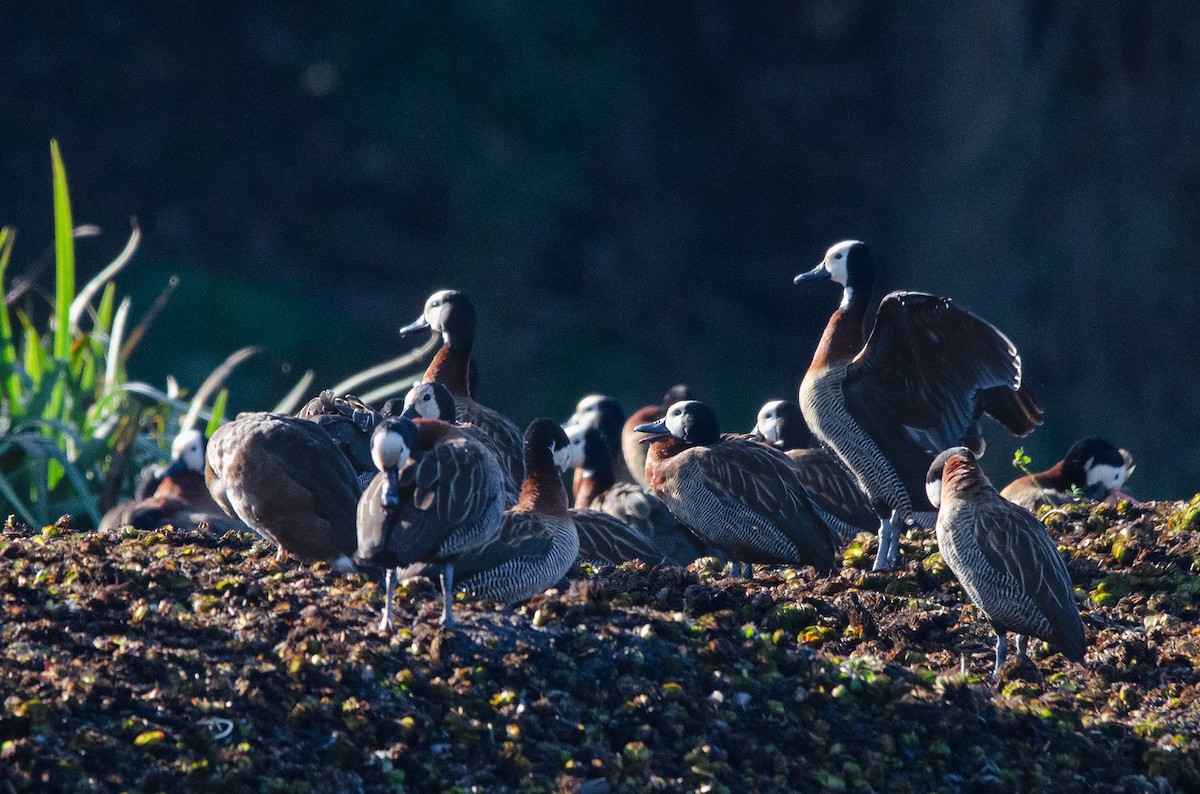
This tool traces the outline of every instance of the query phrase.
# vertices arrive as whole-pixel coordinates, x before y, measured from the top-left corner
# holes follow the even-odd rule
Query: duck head
[[[783,400],[774,400],[764,404],[758,413],[754,433],[761,437],[770,445],[787,450],[800,448],[806,445],[810,439],[799,405],[793,401]]]
[[[426,301],[421,317],[400,329],[401,336],[407,336],[425,330],[430,330],[442,335],[445,344],[452,345],[452,340],[461,339],[469,343],[473,339],[476,323],[476,314],[472,303],[466,294],[455,290],[442,290],[432,294]]]
[[[926,478],[926,494],[932,506],[936,509],[940,509],[944,491],[947,487],[952,491],[957,491],[977,477],[982,478],[982,473],[978,468],[976,456],[966,447],[956,446],[945,450],[935,457],[928,470]]]
[[[547,454],[557,471],[564,472],[569,468],[571,456],[570,441],[565,431],[553,420],[546,418],[540,418],[534,420],[527,428],[524,435],[524,450],[527,473],[538,468],[537,463],[546,459]]]
[[[856,240],[845,240],[834,245],[828,249],[823,260],[813,269],[795,276],[794,283],[798,284],[805,281],[830,280],[844,287],[844,302],[848,302],[850,295],[857,291],[865,295],[869,295],[874,285],[875,271],[871,250],[867,244]]]
[[[416,383],[404,398],[404,409],[401,415],[410,419],[420,418],[435,419],[451,422],[456,421],[456,409],[454,399],[448,388],[442,383]]]
[[[643,442],[649,442],[668,436],[680,439],[689,445],[710,445],[720,440],[719,424],[715,413],[707,404],[693,400],[687,400],[674,403],[668,408],[664,418],[655,422],[638,425],[635,429],[639,432],[651,434]]]
[[[381,501],[384,507],[395,507],[399,505],[399,471],[408,461],[417,436],[416,428],[411,421],[403,417],[390,417],[384,419],[371,436],[371,453],[372,459],[378,469],[386,478],[381,495]]]
[[[164,477],[174,476],[189,471],[200,473],[204,473],[206,441],[203,432],[193,429],[183,431],[173,440],[171,449],[172,459],[163,473]]]
[[[1117,448],[1109,442],[1100,438],[1088,438],[1075,443],[1068,452],[1063,461],[1063,470],[1069,484],[1079,487],[1088,499],[1103,500],[1110,494],[1120,489],[1134,469],[1133,457],[1127,450]]]
[[[568,467],[581,470],[586,473],[590,473],[600,466],[608,457],[609,453],[602,433],[594,427],[568,424],[564,428],[568,441]]]
[[[572,417],[565,423],[564,427],[579,426],[596,428],[602,433],[605,441],[611,448],[618,448],[622,428],[626,420],[625,412],[614,398],[599,394],[593,394],[580,399]]]

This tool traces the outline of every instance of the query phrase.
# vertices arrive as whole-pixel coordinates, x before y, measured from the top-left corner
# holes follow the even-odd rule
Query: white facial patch
[[[927,483],[925,487],[927,497],[931,505],[935,508],[940,508],[942,491],[942,483],[941,478]]]
[[[773,401],[764,405],[759,411],[755,429],[758,434],[762,435],[769,444],[779,443],[778,409],[782,401]]]
[[[565,428],[569,441],[567,449],[569,453],[568,465],[572,468],[582,468],[584,464],[585,454],[586,448],[585,437],[586,432],[589,428],[579,425],[573,425]]]
[[[1127,479],[1130,470],[1123,466],[1115,466],[1104,464],[1087,465],[1087,485],[1090,487],[1098,485],[1109,492],[1119,489]]]
[[[555,449],[553,443],[550,447],[555,465],[559,472],[565,471],[570,467],[571,457],[571,445],[569,444],[561,449]]]
[[[435,293],[428,298],[423,313],[423,317],[433,330],[438,333],[445,333],[445,316],[448,311],[447,297],[454,291],[450,290],[442,290]]]
[[[374,434],[371,439],[371,454],[373,462],[380,471],[400,466],[408,460],[410,451],[402,436],[398,433],[390,432]]]
[[[415,407],[416,414],[423,418],[438,418],[439,411],[433,389],[429,384],[420,383],[412,389],[405,395],[404,406],[406,410]]]
[[[173,440],[171,450],[172,458],[180,459],[188,470],[196,472],[203,472],[205,447],[204,437],[201,431],[192,429],[181,433]]]
[[[684,438],[684,433],[683,422],[685,414],[684,407],[687,401],[682,401],[676,403],[669,408],[665,420],[666,426],[671,435],[677,438]]]
[[[837,243],[828,250],[822,264],[830,274],[833,281],[843,286],[847,284],[848,274],[846,263],[850,248],[861,243],[856,240],[848,240]]]

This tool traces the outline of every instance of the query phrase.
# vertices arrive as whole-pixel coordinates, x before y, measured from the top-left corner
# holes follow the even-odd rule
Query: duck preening
[[[327,432],[350,462],[361,489],[374,477],[375,469],[371,456],[371,436],[382,417],[380,413],[352,394],[338,396],[331,390],[324,390],[305,404],[297,414],[298,418],[313,422]]]
[[[1044,639],[1072,661],[1083,662],[1086,640],[1068,569],[1046,529],[1029,511],[1002,498],[980,470],[973,452],[961,446],[945,450],[934,459],[926,476],[927,499],[938,509],[936,531],[939,551],[975,605],[984,612],[997,634],[995,671],[997,675],[1006,660],[1007,632],[1016,632],[1018,654],[1025,656],[1028,635]]]
[[[842,541],[848,541],[860,532],[875,530],[879,521],[853,475],[828,451],[819,447],[807,448],[813,441],[797,403],[786,400],[767,401],[760,410],[752,436],[784,452],[793,462],[799,471],[801,480],[810,496],[830,518]]]
[[[813,566],[822,574],[834,570],[837,542],[833,531],[809,497],[790,458],[778,450],[744,437],[722,437],[716,415],[708,405],[697,401],[682,401],[671,406],[662,420],[637,426],[637,431],[649,434],[646,473],[651,489],[678,518],[706,542],[724,551],[733,562],[733,575],[752,575],[752,563]]]
[[[355,517],[359,491],[357,479],[348,459],[324,430],[311,421],[283,415],[263,413],[244,413],[216,430],[207,447],[205,480],[213,497],[228,515],[235,516],[276,545],[280,563],[293,556],[305,562],[326,561],[341,570],[354,570],[351,558],[357,544]]]
[[[495,540],[500,531],[505,475],[493,453],[461,429],[439,419],[392,417],[383,419],[371,437],[371,453],[378,472],[357,502],[357,561],[360,565],[385,568],[385,600],[380,629],[389,629],[392,623],[392,599],[395,569],[421,563],[440,565],[443,595],[442,626],[453,626],[452,610],[455,562],[465,553],[476,550]]]
[[[901,524],[929,526],[934,511],[923,490],[923,480],[931,461],[942,449],[963,444],[979,455],[985,446],[977,422],[985,413],[1020,437],[1042,422],[1042,406],[1022,378],[1021,360],[1014,345],[999,329],[944,298],[917,292],[893,292],[881,299],[870,336],[864,343],[864,324],[875,281],[875,269],[869,246],[851,239],[832,246],[816,269],[796,276],[795,281],[832,280],[843,287],[843,299],[830,318],[799,389],[799,404],[810,429],[854,474],[879,518],[879,549],[874,569],[886,568],[897,556]]]
[[[595,427],[573,424],[565,428],[570,446],[570,466],[575,469],[574,486],[574,515],[580,538],[580,560],[611,565],[638,558],[650,564],[669,563],[684,567],[703,556],[720,556],[718,551],[708,547],[673,515],[661,500],[634,482],[614,482],[612,458],[603,434]]]
[[[498,537],[490,543],[462,555],[454,565],[458,586],[478,598],[509,604],[526,600],[560,582],[579,555],[579,538],[568,508],[567,495],[559,473],[566,470],[569,453],[567,435],[554,421],[541,417],[530,424],[523,437],[525,474],[517,504],[503,513]],[[440,573],[440,566],[409,566],[404,575],[432,575]]]
[[[1057,507],[1071,501],[1075,492],[1087,500],[1105,501],[1117,494],[1135,468],[1132,455],[1101,438],[1088,438],[1077,442],[1069,449],[1065,457],[1047,470],[1015,479],[1001,490],[1001,496],[1031,511],[1035,511],[1041,506]]]
[[[99,526],[102,531],[128,525],[141,530],[150,530],[170,526],[181,528],[207,524],[210,530],[218,533],[248,529],[244,524],[226,515],[207,489],[204,476],[206,442],[202,432],[192,429],[181,432],[173,441],[171,451],[172,459],[165,468],[143,474],[139,481],[136,498],[116,505],[103,516]]]
[[[467,294],[453,290],[442,290],[430,296],[419,319],[401,329],[402,336],[430,330],[442,336],[443,342],[421,379],[426,383],[440,383],[446,387],[454,399],[456,420],[476,426],[492,437],[501,454],[502,463],[507,464],[513,483],[520,483],[523,479],[522,433],[516,424],[502,414],[475,401],[479,378],[475,362],[471,354],[476,332],[476,312]]]

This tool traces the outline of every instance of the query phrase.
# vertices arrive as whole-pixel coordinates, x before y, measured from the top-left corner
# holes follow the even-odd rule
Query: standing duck
[[[324,390],[305,404],[297,414],[298,418],[314,422],[328,433],[350,462],[355,472],[360,488],[364,488],[374,478],[376,470],[372,460],[371,445],[372,434],[382,415],[354,395],[336,396],[332,390]]]
[[[644,436],[635,429],[639,425],[656,421],[665,416],[667,409],[677,402],[691,399],[690,389],[685,384],[677,384],[669,389],[660,404],[641,407],[628,417],[622,429],[620,443],[622,455],[632,479],[644,488],[649,488],[645,471],[648,448],[644,442]]]
[[[810,496],[828,516],[843,542],[849,541],[860,532],[871,531],[877,527],[878,519],[855,479],[836,458],[823,448],[806,448],[813,440],[805,423],[798,403],[786,400],[768,401],[760,410],[752,436],[784,452],[793,462],[799,471],[801,480]]]
[[[866,243],[850,240],[833,245],[816,268],[795,277],[795,283],[829,278],[843,287],[843,300],[830,319],[799,389],[799,403],[810,430],[852,471],[879,517],[879,549],[874,569],[886,568],[897,556],[901,524],[929,526],[934,514],[922,487],[923,477],[935,455],[947,447],[964,444],[980,455],[985,445],[977,424],[981,415],[988,414],[1020,437],[1041,423],[1042,406],[1022,381],[1021,360],[1013,343],[993,325],[951,303],[949,299],[918,292],[892,292],[880,301],[870,338],[864,342],[863,329],[875,279],[874,261]]]
[[[157,529],[168,525],[181,528],[207,524],[212,531],[220,533],[232,530],[247,530],[246,526],[227,517],[206,488],[204,476],[206,442],[202,432],[192,429],[181,432],[173,441],[171,450],[172,460],[163,470],[148,474],[144,473],[138,485],[137,498],[116,505],[103,516],[100,525],[100,530],[113,529],[127,525],[143,530]]]
[[[454,397],[442,383],[416,383],[405,396],[398,415],[414,420],[418,418],[437,419],[453,424],[462,432],[488,449],[500,463],[509,460],[506,450],[497,442],[497,438],[472,424],[458,421]],[[506,507],[515,503],[521,483],[519,472],[523,472],[524,466],[522,462],[519,470],[515,471],[513,466],[501,465]],[[395,413],[395,405],[385,405],[384,415]]]
[[[1135,467],[1130,453],[1101,438],[1089,438],[1074,443],[1063,459],[1045,471],[1017,478],[1002,489],[1000,495],[1018,505],[1035,512],[1042,505],[1057,507],[1072,501],[1072,489],[1077,489],[1085,499],[1104,501],[1117,494]]]
[[[509,604],[523,601],[557,584],[579,556],[579,538],[568,508],[567,495],[559,474],[566,469],[569,453],[565,432],[552,420],[540,418],[530,424],[523,437],[525,476],[517,504],[503,513],[499,537],[488,545],[465,554],[454,564],[459,587],[478,598]],[[412,566],[403,575],[430,575],[438,572],[437,566]]]
[[[344,571],[355,570],[351,557],[357,546],[355,518],[359,492],[356,476],[347,458],[325,431],[310,421],[270,413],[244,413],[215,431],[207,447],[206,481],[210,492],[226,513],[235,516],[276,545],[280,563],[293,556],[305,562],[323,560]]]
[[[483,547],[498,537],[503,506],[502,485],[504,475],[493,453],[452,424],[436,419],[415,419],[393,417],[384,419],[371,436],[371,454],[379,471],[358,500],[357,515],[358,542],[355,559],[359,564],[386,568],[385,602],[380,629],[391,628],[394,569],[418,563],[440,564],[443,598],[442,626],[453,626],[452,606],[455,563],[463,554]]]
[[[424,373],[422,382],[444,384],[454,398],[457,420],[476,426],[494,438],[496,445],[502,452],[502,462],[509,468],[514,482],[519,483],[523,480],[522,434],[516,424],[503,415],[476,402],[474,398],[479,378],[476,366],[471,354],[476,331],[476,312],[467,294],[453,290],[441,290],[427,298],[421,318],[399,330],[402,336],[429,330],[442,335],[443,343]]]
[[[673,515],[659,498],[632,482],[615,483],[611,454],[601,432],[597,428],[574,424],[565,428],[570,446],[570,466],[575,469],[573,514],[580,535],[580,557],[583,561],[616,564],[636,558],[654,565],[665,561],[683,567],[704,556],[718,556],[718,551],[709,548]]]
[[[697,401],[682,401],[671,406],[662,420],[637,426],[639,432],[650,434],[646,473],[651,489],[677,517],[705,541],[726,552],[733,561],[733,576],[752,576],[752,563],[812,566],[824,574],[834,570],[837,542],[833,532],[808,496],[790,459],[780,451],[743,437],[722,438],[716,415],[709,406]]]
[[[936,532],[940,553],[975,605],[985,613],[997,634],[995,671],[997,676],[1005,661],[1008,631],[1016,632],[1018,655],[1025,656],[1029,634],[1048,641],[1072,661],[1083,662],[1086,640],[1067,567],[1045,527],[1029,511],[1002,498],[980,470],[973,452],[961,446],[945,450],[934,459],[926,478],[927,497],[938,510]]]

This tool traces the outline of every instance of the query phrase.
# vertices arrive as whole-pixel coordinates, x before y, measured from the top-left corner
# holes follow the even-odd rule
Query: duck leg
[[[884,570],[893,562],[898,552],[899,530],[897,524],[899,520],[896,512],[892,511],[890,515],[882,516],[880,520],[878,551],[873,567],[874,571]]]
[[[289,559],[288,553],[284,547],[280,545],[277,549],[277,553],[275,558],[277,563],[281,564],[286,563]]]
[[[440,620],[440,625],[444,628],[450,628],[454,626],[454,621],[452,613],[453,595],[453,563],[446,563],[443,567],[441,577],[444,603],[442,616]]]
[[[996,661],[993,678],[998,678],[1001,670],[1006,660],[1007,652],[1007,638],[1005,632],[998,632],[996,644]]]
[[[395,570],[390,567],[386,570],[385,579],[385,601],[382,615],[379,627],[380,631],[388,631],[392,629],[392,602],[395,583]]]
[[[1028,635],[1024,634],[1017,634],[1016,639],[1016,645],[1018,656],[1027,658]]]

